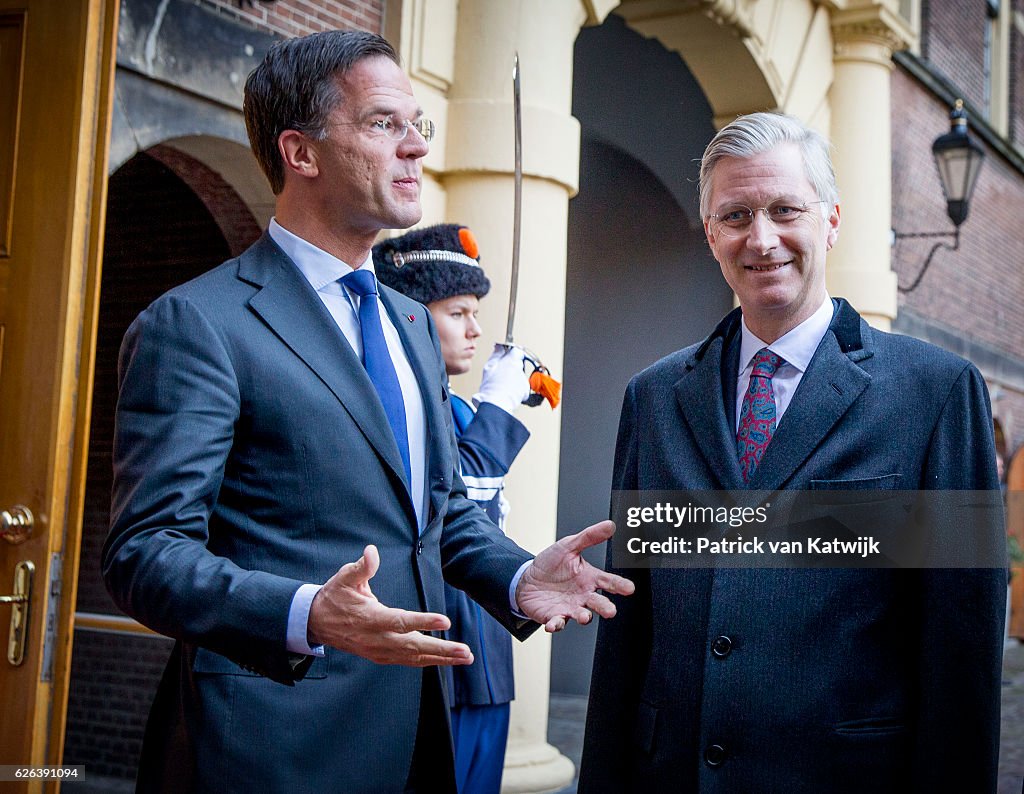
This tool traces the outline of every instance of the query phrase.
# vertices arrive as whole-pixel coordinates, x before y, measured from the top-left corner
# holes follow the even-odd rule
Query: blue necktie
[[[380,314],[375,274],[368,270],[358,269],[342,278],[340,282],[360,298],[359,318],[363,348],[363,364],[380,398],[399,449],[410,487],[412,483],[409,444],[404,401],[398,377],[385,340]]]

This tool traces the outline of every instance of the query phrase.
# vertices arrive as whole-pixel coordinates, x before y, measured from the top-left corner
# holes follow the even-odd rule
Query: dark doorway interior
[[[602,26],[582,31],[576,45],[573,113],[583,125],[579,194],[570,202],[569,219],[565,354],[558,515],[559,534],[568,534],[607,517],[613,452],[623,392],[630,376],[665,355],[702,338],[732,306],[732,295],[705,243],[697,208],[696,160],[713,133],[710,108],[692,76],[676,54],[628,29],[614,14]],[[573,625],[554,637],[551,688],[554,693],[583,695],[588,692],[596,626]],[[604,550],[593,551],[592,562],[604,565]]]

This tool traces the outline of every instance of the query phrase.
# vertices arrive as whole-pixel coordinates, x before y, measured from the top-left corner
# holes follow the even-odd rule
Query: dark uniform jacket
[[[467,494],[479,504],[495,524],[502,525],[500,504],[503,477],[529,437],[529,431],[512,415],[492,404],[482,403],[476,412],[457,395],[451,393],[450,398],[458,443],[462,477],[467,487]],[[447,668],[453,679],[452,706],[503,704],[514,699],[514,685],[511,637],[505,629],[462,591],[445,584],[446,612],[453,622],[448,638],[468,644],[474,655],[474,665]]]

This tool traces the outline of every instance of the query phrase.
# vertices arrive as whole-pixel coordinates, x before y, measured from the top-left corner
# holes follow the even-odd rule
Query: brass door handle
[[[0,603],[9,603],[13,605],[9,630],[7,659],[10,664],[16,666],[21,664],[24,659],[28,626],[29,603],[31,596],[32,583],[35,566],[30,560],[20,561],[15,567],[14,586],[14,595],[0,596]]]
[[[23,505],[16,505],[9,510],[0,511],[0,537],[12,544],[21,543],[30,537],[34,526],[34,517],[30,509]]]

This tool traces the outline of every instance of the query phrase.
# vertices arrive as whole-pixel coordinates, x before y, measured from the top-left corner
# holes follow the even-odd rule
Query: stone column
[[[568,202],[578,188],[580,127],[571,114],[573,46],[580,27],[588,21],[598,22],[615,2],[545,2],[541,0],[460,0],[457,9],[453,78],[447,93],[443,164],[434,175],[445,195],[445,220],[467,224],[479,239],[482,263],[493,287],[481,304],[482,350],[472,372],[454,382],[455,391],[469,396],[476,388],[491,344],[504,339],[510,287],[514,192],[513,55],[519,52],[523,125],[523,190],[521,256],[514,341],[534,351],[558,379],[562,371]],[[542,630],[522,644],[515,643],[516,698],[513,705],[503,785],[504,792],[549,792],[572,782],[573,764],[546,741],[549,691],[550,639]],[[506,479],[506,494],[512,506],[507,532],[523,547],[536,552],[555,541],[561,414],[545,405],[520,409],[517,415],[528,427],[532,436]]]
[[[842,222],[838,241],[828,258],[827,281],[830,294],[847,298],[872,324],[887,330],[897,310],[896,274],[891,269],[891,178],[890,81],[893,51],[907,46],[914,37],[904,21],[882,0],[859,0],[832,14],[834,79],[830,92],[833,157],[839,189]]]

